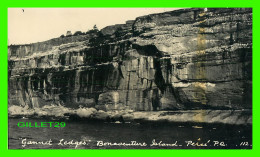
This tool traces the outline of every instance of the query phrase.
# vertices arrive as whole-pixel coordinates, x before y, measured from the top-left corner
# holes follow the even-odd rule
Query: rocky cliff
[[[83,35],[52,39],[48,41],[26,45],[13,45],[8,47],[8,63],[9,67],[8,90],[8,99],[9,105],[26,106],[33,108],[38,108],[47,105],[61,105],[69,108],[90,107],[105,111],[124,110],[143,111],[176,110],[196,110],[200,109],[215,110],[229,110],[252,109],[252,9],[246,8],[192,8],[138,17],[133,21],[128,21],[124,24],[108,26],[95,35]]]

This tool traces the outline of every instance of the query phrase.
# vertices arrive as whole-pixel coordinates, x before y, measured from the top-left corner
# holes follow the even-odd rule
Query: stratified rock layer
[[[93,107],[97,109],[106,111],[119,110],[149,111],[162,110],[186,110],[199,109],[216,110],[225,110],[252,109],[252,10],[248,8],[224,8],[218,9],[210,8],[208,9],[185,9],[139,17],[134,21],[129,21],[125,24],[109,26],[101,30],[102,35],[83,35],[52,39],[48,41],[26,45],[9,46],[8,51],[9,73],[8,105],[28,106],[32,108],[48,105],[60,105],[71,108],[86,107]]]

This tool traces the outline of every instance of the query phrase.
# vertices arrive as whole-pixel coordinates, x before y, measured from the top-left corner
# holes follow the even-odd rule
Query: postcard
[[[8,149],[252,149],[252,8],[8,8]]]

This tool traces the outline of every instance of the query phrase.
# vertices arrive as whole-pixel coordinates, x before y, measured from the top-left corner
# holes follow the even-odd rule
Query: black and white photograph
[[[252,12],[252,8],[8,8],[8,149],[252,149]]]

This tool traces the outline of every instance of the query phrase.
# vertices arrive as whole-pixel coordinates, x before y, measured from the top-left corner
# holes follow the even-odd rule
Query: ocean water
[[[34,119],[33,118],[27,119],[9,118],[8,143],[9,149],[252,149],[252,125],[235,125],[213,124],[177,123],[147,123],[143,124],[137,123],[117,123],[95,122],[89,122],[85,120],[79,121],[64,121],[67,125],[64,127],[18,127],[18,122],[31,122],[32,125],[42,122],[60,122],[56,120]]]

